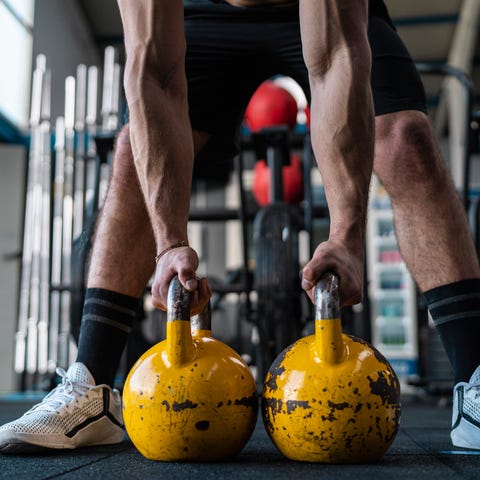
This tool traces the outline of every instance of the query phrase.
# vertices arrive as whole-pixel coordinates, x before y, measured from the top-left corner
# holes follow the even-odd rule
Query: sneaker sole
[[[480,431],[477,426],[473,425],[462,417],[458,425],[452,430],[450,435],[452,443],[455,447],[466,448],[471,449],[480,450]],[[472,439],[479,439],[475,446],[471,441]]]
[[[0,452],[8,454],[43,453],[50,451],[69,450],[79,448],[106,445],[113,445],[123,442],[125,438],[125,431],[119,427],[112,428],[112,423],[105,417],[102,418],[82,429],[72,438],[62,434],[52,435],[32,435],[12,432],[7,438],[0,439]],[[110,427],[110,432],[102,431],[100,427],[104,422],[108,422],[108,427]]]
[[[35,454],[42,453],[40,454],[52,453],[61,449],[50,448],[26,443],[8,443],[0,445],[0,452],[3,454],[19,455],[20,454],[24,455]]]
[[[63,445],[58,447],[54,446],[49,447],[45,446],[22,442],[16,443],[15,442],[0,444],[0,453],[10,455],[19,455],[42,454],[52,453],[62,451],[70,451],[75,449],[99,446],[117,445],[125,440],[123,437],[122,440],[83,445],[75,446],[67,446]]]
[[[114,442],[91,445],[84,445],[76,447],[47,447],[38,445],[23,443],[9,443],[0,445],[0,453],[8,455],[29,455],[40,454],[44,455],[49,453],[52,454],[63,451],[70,451],[82,448],[117,445],[125,440],[123,439],[119,442]]]

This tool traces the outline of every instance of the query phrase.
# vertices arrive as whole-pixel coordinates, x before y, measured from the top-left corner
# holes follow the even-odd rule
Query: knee
[[[446,169],[437,147],[430,123],[426,115],[421,112],[408,111],[385,115],[376,118],[376,134],[374,170],[384,186],[391,195],[406,188],[410,189],[416,185],[420,185],[424,188],[429,185],[435,186],[438,181],[446,176]]]
[[[115,139],[114,152],[112,166],[112,178],[131,178],[131,174],[135,172],[135,168],[132,150],[131,148],[129,126],[127,123],[118,133]]]
[[[117,134],[115,138],[115,147],[114,145],[115,154],[120,156],[125,155],[131,155],[130,133],[129,128],[129,124],[125,124],[120,130]]]

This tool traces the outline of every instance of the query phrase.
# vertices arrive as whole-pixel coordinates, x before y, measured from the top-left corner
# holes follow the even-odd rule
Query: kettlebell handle
[[[338,284],[338,276],[331,272],[325,272],[320,278],[315,287],[315,295],[316,319],[336,319],[340,317],[340,308]]]
[[[315,288],[315,351],[318,359],[328,365],[333,365],[341,363],[345,359],[346,353],[345,345],[343,340],[339,301],[338,276],[331,272],[327,272],[320,277]]]
[[[167,299],[167,321],[170,322],[178,320],[190,321],[190,306],[192,294],[182,286],[177,274],[170,281]]]
[[[174,276],[169,285],[167,300],[166,348],[167,355],[171,364],[176,367],[179,367],[192,359],[194,354],[194,349],[190,325],[190,307],[192,294],[181,285],[178,276]]]
[[[212,327],[211,326],[211,306],[209,301],[205,306],[203,310],[198,314],[192,317],[191,318],[191,328],[192,332],[207,331],[211,331]]]

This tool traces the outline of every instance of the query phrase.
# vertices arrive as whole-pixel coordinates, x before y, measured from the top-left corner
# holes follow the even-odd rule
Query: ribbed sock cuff
[[[120,359],[127,342],[130,331],[138,309],[140,300],[130,296],[99,288],[89,288],[86,292],[78,350],[77,361],[84,363],[92,374],[97,384],[108,384],[113,386],[114,377],[119,365]]]

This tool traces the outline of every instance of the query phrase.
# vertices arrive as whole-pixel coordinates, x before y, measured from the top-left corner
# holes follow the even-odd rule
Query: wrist
[[[352,225],[348,228],[342,227],[344,228],[330,228],[329,240],[336,243],[340,243],[350,250],[359,253],[363,253],[365,246],[365,235],[366,231],[365,226],[363,223],[360,225]]]
[[[187,247],[190,245],[189,244],[188,240],[183,240],[178,242],[177,242],[168,246],[160,251],[155,257],[155,263],[158,263],[163,256],[168,252],[174,249],[183,247]]]

